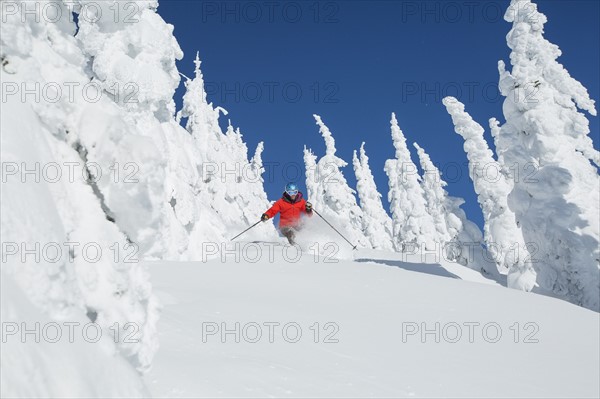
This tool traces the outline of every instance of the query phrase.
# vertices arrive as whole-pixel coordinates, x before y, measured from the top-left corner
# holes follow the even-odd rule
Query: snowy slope
[[[463,281],[447,268],[386,259],[385,252],[358,252],[356,261],[329,263],[308,253],[295,263],[283,259],[283,248],[240,244],[237,261],[233,251],[227,258],[195,263],[157,263],[149,265],[156,292],[165,307],[159,325],[161,345],[152,370],[145,377],[149,389],[156,397],[300,397],[304,396],[337,397],[395,396],[400,397],[508,397],[598,397],[599,351],[599,314],[555,299],[464,280],[477,279],[477,273],[463,267]],[[435,331],[435,323],[439,323],[439,343],[434,333],[421,336],[422,326]],[[291,343],[297,336],[297,327],[303,332],[297,343]],[[408,334],[415,325],[420,329],[413,335]],[[288,258],[295,258],[294,249],[289,249]],[[473,326],[472,343],[469,338],[469,325]],[[234,323],[239,323],[237,343]],[[398,258],[398,254],[388,254],[387,258]],[[315,344],[315,330],[321,331]],[[232,331],[222,336],[224,328]],[[463,336],[457,337],[458,326]],[[247,260],[259,258],[255,264]],[[269,259],[271,248],[275,257]]]
[[[24,325],[33,332],[35,323],[45,326],[52,324],[64,326],[63,322],[77,323],[81,327],[90,321],[73,311],[62,320],[53,320],[44,315],[29,300],[9,275],[2,273],[0,280],[1,284],[1,318],[3,329],[2,360],[0,393],[2,397],[148,397],[148,392],[140,376],[116,350],[114,345],[106,335],[97,342],[87,342],[78,335],[82,330],[73,325],[73,342],[69,342],[66,336],[53,343],[57,329],[49,328],[39,335],[36,343],[33,333],[22,340],[21,329]],[[12,335],[13,328],[19,330]]]

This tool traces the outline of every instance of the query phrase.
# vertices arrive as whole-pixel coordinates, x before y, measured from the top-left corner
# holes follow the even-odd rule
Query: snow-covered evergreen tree
[[[529,252],[514,214],[507,204],[507,197],[512,187],[512,182],[501,173],[502,165],[494,159],[494,155],[483,137],[484,131],[483,127],[473,120],[469,114],[465,112],[464,105],[452,97],[446,97],[443,102],[454,123],[456,132],[465,139],[464,147],[469,161],[469,173],[474,185],[484,217],[484,237],[488,252],[495,258],[496,264],[484,264],[485,271],[493,275],[498,275],[498,265],[503,272],[509,272],[509,286],[517,289],[531,290],[535,283],[535,273],[529,259]]]
[[[147,369],[158,346],[156,328],[158,308],[145,268],[137,262],[147,248],[142,232],[148,223],[134,229],[129,222],[142,212],[152,222],[159,211],[158,200],[153,203],[154,195],[162,192],[160,180],[165,178],[159,151],[151,141],[139,134],[124,110],[100,91],[95,92],[89,83],[99,79],[88,67],[92,61],[88,53],[81,50],[82,42],[73,37],[78,27],[67,17],[56,23],[30,14],[24,23],[19,13],[3,16],[1,41],[1,57],[6,65],[0,73],[11,70],[11,81],[74,88],[69,96],[64,93],[55,102],[48,96],[40,96],[40,101],[23,102],[10,100],[2,104],[2,157],[29,164],[72,165],[71,176],[56,182],[41,181],[35,184],[3,186],[2,211],[2,240],[42,245],[72,243],[72,249],[63,247],[56,262],[31,258],[23,262],[10,261],[2,265],[3,271],[13,275],[30,300],[52,318],[92,319],[103,329],[105,335],[112,335],[115,323],[121,327],[121,337],[128,322],[138,327],[137,342],[118,342],[117,349],[139,370]],[[55,2],[62,15],[71,15],[65,3]],[[140,165],[152,165],[147,176],[138,175]],[[87,247],[96,250],[94,258],[82,251]],[[61,170],[63,178],[68,171]]]
[[[414,143],[418,154],[423,175],[422,183],[428,211],[433,217],[437,233],[437,239],[445,253],[446,259],[453,260],[465,265],[474,267],[476,258],[470,256],[469,249],[479,247],[482,240],[482,235],[477,225],[467,219],[466,215],[460,207],[464,202],[463,198],[450,197],[445,189],[447,184],[442,178],[439,169],[434,165],[429,156],[418,144]]]
[[[268,202],[267,197],[262,185],[264,181],[263,175],[265,171],[262,158],[262,154],[264,150],[264,142],[260,141],[255,149],[255,153],[250,161],[250,170],[246,173],[244,173],[244,177],[248,179],[251,183],[261,183],[260,185],[256,184],[251,185],[255,188],[261,188],[261,190],[255,190],[254,196],[262,197],[266,204]]]
[[[154,0],[131,2],[126,10],[124,3],[116,1],[95,2],[88,0],[79,0],[73,3],[75,10],[84,10],[87,16],[78,20],[77,39],[88,63],[87,67],[96,88],[100,90],[103,97],[112,99],[114,106],[97,109],[90,104],[84,112],[91,114],[77,128],[83,133],[77,137],[89,160],[104,165],[120,165],[128,168],[122,175],[134,175],[134,179],[111,179],[106,173],[98,183],[99,191],[111,194],[105,196],[106,204],[120,228],[140,247],[140,251],[145,257],[178,258],[187,248],[187,230],[178,220],[169,204],[174,202],[172,187],[165,186],[166,181],[174,182],[179,177],[167,174],[177,172],[183,161],[174,161],[182,151],[175,146],[187,141],[173,117],[175,109],[173,95],[181,80],[175,62],[184,56],[173,34],[173,26],[166,23],[157,13],[158,2]],[[176,193],[181,196],[184,183],[178,182]],[[131,204],[136,202],[139,206],[132,208]]]
[[[315,209],[338,226],[353,244],[363,247],[370,248],[372,244],[363,232],[363,212],[357,204],[354,190],[349,187],[341,169],[348,165],[344,160],[336,156],[335,141],[331,132],[318,115],[313,115],[326,144],[326,154],[317,161],[316,157],[310,150],[305,148],[304,155],[306,170],[306,181],[308,200],[312,202]]]
[[[369,164],[369,158],[367,157],[363,142],[360,148],[360,159],[355,150],[353,154],[353,165],[355,174],[357,181],[357,190],[363,215],[364,233],[369,239],[374,249],[393,250],[392,233],[392,222],[390,217],[384,209],[381,200],[381,195],[377,189]]]
[[[503,107],[505,122],[496,133],[497,150],[514,182],[508,197],[508,203],[524,236],[524,241],[535,244],[536,250],[532,257],[536,260],[537,279],[540,289],[596,311],[600,310],[600,182],[597,168],[600,164],[600,153],[594,149],[589,133],[589,121],[580,109],[596,117],[595,105],[584,86],[572,77],[556,59],[562,54],[559,48],[544,38],[544,27],[547,19],[530,0],[513,0],[505,15],[505,20],[514,25],[507,36],[512,71],[507,71],[503,62],[499,61],[500,89],[505,99]]]
[[[104,91],[110,94],[115,102],[132,113],[137,121],[142,124],[148,124],[150,114],[162,122],[171,120],[175,112],[173,97],[174,91],[179,84],[180,78],[175,62],[184,56],[173,34],[173,26],[165,22],[157,12],[158,0],[138,0],[129,4],[115,1],[76,0],[76,9],[84,8],[87,17],[79,19],[77,37],[80,41],[83,50],[90,60],[90,66],[95,79]]]
[[[304,146],[304,157],[306,180],[306,191],[307,197],[314,205],[319,199],[322,203],[322,198],[317,198],[317,196],[321,194],[320,190],[318,189],[317,168],[317,157],[311,150]]]
[[[423,174],[421,182],[427,206],[428,213],[432,216],[436,230],[436,241],[443,245],[449,242],[452,238],[448,230],[446,222],[446,216],[445,201],[447,194],[444,187],[448,184],[441,179],[441,175],[439,171],[433,164],[428,154],[417,143],[413,143],[418,155]]]
[[[261,154],[264,148],[263,142],[258,145],[254,159],[248,161],[248,150],[239,129],[234,129],[230,122],[224,134],[219,125],[219,116],[221,112],[227,114],[225,110],[208,102],[202,73],[200,67],[201,63],[197,53],[195,61],[195,77],[185,82],[186,91],[183,97],[183,109],[177,114],[177,119],[187,118],[186,128],[193,138],[193,144],[196,149],[195,160],[199,175],[194,183],[196,200],[200,209],[202,223],[196,224],[189,239],[198,243],[205,241],[228,241],[232,231],[238,231],[257,221],[270,204],[264,191],[262,175],[263,171]],[[277,236],[273,226],[271,222],[261,224],[249,234],[259,234],[264,238]],[[192,251],[198,255],[199,247]]]
[[[396,251],[404,251],[408,245],[416,245],[432,250],[436,250],[436,232],[433,218],[427,211],[424,193],[420,183],[420,177],[416,166],[411,159],[410,152],[406,143],[406,139],[398,124],[395,114],[393,112],[391,122],[391,133],[395,151],[395,159],[386,160],[385,171],[389,180],[389,189],[388,198],[390,205],[393,223],[393,238]]]
[[[115,322],[121,327],[120,337],[127,335],[126,326],[132,322],[138,329],[135,342],[118,342],[118,350],[138,371],[147,369],[158,346],[156,329],[158,306],[144,267],[136,261],[144,257],[171,259],[188,258],[197,259],[203,242],[223,239],[230,212],[238,225],[253,217],[255,221],[268,205],[261,181],[257,176],[260,154],[250,163],[238,130],[229,133],[220,147],[209,147],[179,125],[173,117],[173,94],[180,80],[174,61],[182,56],[170,26],[155,12],[156,2],[137,2],[136,23],[127,24],[115,19],[113,9],[79,20],[79,28],[66,17],[55,24],[29,14],[24,24],[19,13],[8,16],[2,24],[2,74],[11,71],[10,81],[74,87],[72,95],[61,95],[57,101],[40,100],[23,103],[16,98],[2,104],[2,146],[3,162],[7,159],[34,164],[75,165],[67,178],[55,183],[3,186],[2,213],[2,240],[27,243],[75,243],[75,249],[63,248],[63,257],[57,262],[36,262],[33,257],[23,263],[13,260],[2,265],[3,272],[11,274],[33,302],[51,317],[90,318],[103,328],[105,337],[114,335]],[[239,172],[229,173],[243,181],[233,189],[210,193],[202,180],[205,154],[217,152],[229,154],[217,168]],[[193,114],[199,122],[195,134],[219,120],[207,110]],[[225,210],[220,214],[202,203],[202,196],[222,195]],[[101,259],[92,262],[80,253],[86,243],[102,250]],[[88,7],[88,12],[119,4],[107,1]],[[265,223],[256,229],[276,235],[271,223]],[[76,13],[88,1],[68,3]],[[69,15],[68,5],[58,2],[62,15]],[[217,230],[205,230],[209,222],[217,226]]]

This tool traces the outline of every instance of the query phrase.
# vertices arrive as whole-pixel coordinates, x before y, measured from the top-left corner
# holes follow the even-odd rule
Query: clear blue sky
[[[279,163],[266,178],[265,187],[271,200],[278,199],[286,181],[294,178],[299,167],[303,167],[303,146],[308,145],[320,157],[324,152],[324,144],[311,114],[318,113],[334,134],[339,156],[350,164],[343,172],[351,185],[356,183],[351,165],[352,153],[364,140],[376,182],[387,206],[387,178],[383,170],[385,160],[394,156],[389,127],[390,114],[394,111],[409,142],[419,142],[445,174],[450,194],[466,198],[464,208],[470,218],[481,226],[482,217],[468,173],[462,138],[455,134],[451,120],[441,102],[443,95],[454,95],[464,102],[469,113],[486,128],[489,117],[503,118],[501,111],[502,99],[497,91],[497,63],[501,58],[508,63],[509,51],[504,38],[512,26],[502,18],[509,1],[298,1],[294,2],[200,1],[162,0],[158,11],[165,20],[175,26],[175,34],[185,54],[178,66],[183,75],[192,76],[195,53],[200,52],[209,100],[225,108],[234,126],[240,126],[251,156],[258,141],[265,141],[264,163]],[[538,9],[547,15],[546,37],[564,51],[560,60],[574,77],[582,82],[596,101],[600,100],[599,75],[600,1],[539,0]],[[600,139],[598,118],[590,117],[592,134],[597,149]],[[177,94],[178,106],[182,92],[181,86]],[[304,176],[298,179],[304,188]],[[284,170],[285,163],[295,163]]]

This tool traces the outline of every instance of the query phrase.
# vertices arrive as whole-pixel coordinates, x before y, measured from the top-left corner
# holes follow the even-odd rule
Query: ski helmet
[[[291,183],[291,182],[285,185],[285,192],[289,195],[294,195],[298,194],[298,187],[295,183]]]

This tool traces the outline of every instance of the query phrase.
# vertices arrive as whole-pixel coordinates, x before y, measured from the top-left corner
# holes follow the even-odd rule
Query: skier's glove
[[[263,214],[261,217],[261,221],[263,221],[263,222],[269,219],[269,216],[267,214]]]
[[[305,207],[305,209],[307,213],[311,213],[312,211],[312,204],[310,202],[306,202]]]

